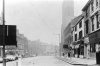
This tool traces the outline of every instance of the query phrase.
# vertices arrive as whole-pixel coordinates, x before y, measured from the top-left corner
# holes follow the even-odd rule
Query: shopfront
[[[82,40],[78,40],[78,41],[73,43],[74,45],[74,56],[79,58],[82,57],[83,57],[84,53],[84,41]]]
[[[74,55],[75,57],[79,57],[79,51],[80,53],[79,48],[79,44],[77,44],[76,46],[75,44],[74,51]]]
[[[83,39],[79,39],[81,40],[77,41],[77,44],[79,44],[78,53],[80,58],[83,58],[84,54],[84,40]]]
[[[88,37],[84,37],[84,58],[89,58],[90,56],[90,46],[89,41],[89,37],[87,36]]]
[[[89,37],[90,49],[90,57],[96,58],[96,52],[98,51],[95,51],[99,48],[95,47],[98,45],[99,47],[100,43],[100,30],[94,32],[90,34],[89,33]]]

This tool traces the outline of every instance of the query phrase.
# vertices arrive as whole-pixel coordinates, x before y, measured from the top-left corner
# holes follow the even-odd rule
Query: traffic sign
[[[12,45],[17,46],[16,33],[16,25],[5,25],[4,28],[5,26],[5,30],[3,30],[3,26],[4,25],[0,25],[0,46],[3,46],[3,31],[5,31],[5,38],[4,36],[5,40],[5,45]]]

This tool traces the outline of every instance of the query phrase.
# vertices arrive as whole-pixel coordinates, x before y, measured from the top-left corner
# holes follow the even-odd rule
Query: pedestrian
[[[63,57],[65,55],[63,52]]]
[[[70,53],[68,53],[68,57],[70,57]]]

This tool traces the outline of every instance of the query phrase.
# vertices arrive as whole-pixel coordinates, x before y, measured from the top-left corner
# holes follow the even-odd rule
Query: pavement
[[[98,65],[96,64],[96,60],[95,59],[91,59],[81,58],[70,57],[72,58],[65,57],[61,56],[63,57],[56,57],[59,59],[68,63],[72,65],[78,65],[82,66],[80,65],[85,66],[100,66],[100,65]]]
[[[21,61],[22,61],[20,57],[18,60],[6,62],[6,66],[21,66]],[[3,63],[0,63],[0,66],[3,66]]]

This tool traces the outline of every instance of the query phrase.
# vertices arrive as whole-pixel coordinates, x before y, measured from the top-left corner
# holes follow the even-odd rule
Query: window
[[[83,27],[82,26],[82,20],[79,24],[79,28]]]
[[[92,31],[94,31],[94,17],[91,18],[92,24]]]
[[[94,11],[93,2],[92,0],[91,5],[91,10]]]
[[[89,29],[88,25],[89,21],[88,23],[88,19],[85,23],[86,27],[86,34],[90,33],[89,32],[88,27]]]
[[[77,24],[75,27],[75,31],[77,31]]]
[[[71,41],[72,43],[73,40],[73,35]]]
[[[80,46],[80,55],[84,55],[84,46]]]
[[[86,9],[86,17],[88,17],[88,9]]]
[[[75,34],[75,41],[77,41],[77,34]]]
[[[98,14],[96,14],[96,18],[97,24],[97,30],[99,27],[99,23],[98,18]]]
[[[90,44],[90,52],[94,53],[95,51],[96,53],[96,45],[94,44]]]
[[[96,7],[98,7],[98,0],[96,0]]]
[[[82,31],[80,31],[79,34],[79,39],[83,38],[82,37]]]

